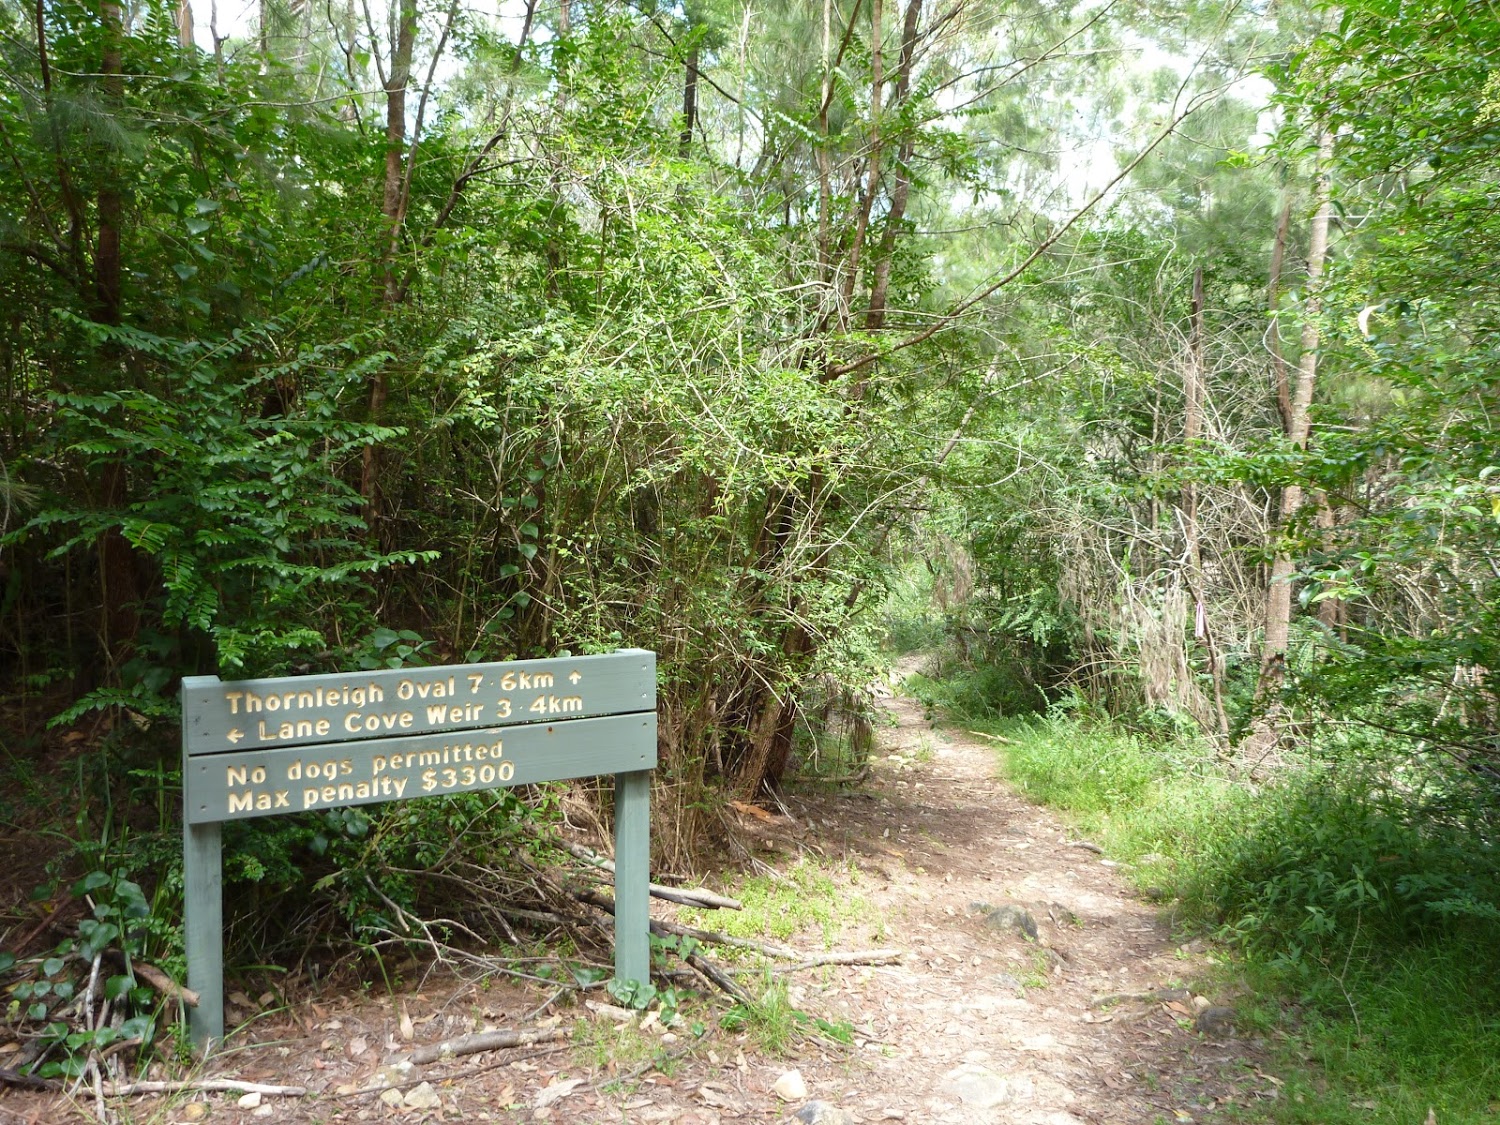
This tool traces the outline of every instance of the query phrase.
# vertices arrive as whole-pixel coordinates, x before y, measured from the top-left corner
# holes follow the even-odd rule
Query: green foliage
[[[282,329],[275,322],[219,340],[170,341],[140,332],[81,323],[99,346],[147,358],[158,367],[156,388],[53,396],[59,451],[77,455],[86,472],[103,473],[111,460],[151,467],[154,488],[124,509],[49,508],[32,517],[22,533],[66,530],[54,554],[80,548],[116,531],[161,573],[160,629],[205,633],[213,642],[219,665],[227,674],[283,671],[294,652],[324,646],[325,637],[301,622],[338,587],[359,588],[367,574],[395,563],[434,558],[431,552],[374,553],[359,541],[358,496],[335,475],[339,459],[396,431],[338,419],[336,400],[315,389],[304,389],[299,416],[257,417],[249,409],[279,381],[331,369],[343,380],[357,379],[368,366],[386,361],[380,353],[362,356],[357,342],[309,348],[292,361],[237,376],[228,361],[248,348],[273,346]],[[70,723],[84,708],[118,701],[108,693],[73,705],[56,720]],[[164,689],[178,653],[171,651],[166,672],[147,682]]]
[[[784,942],[805,929],[819,930],[825,943],[831,949],[843,926],[868,911],[868,902],[856,891],[841,887],[814,863],[805,859],[778,876],[753,876],[744,880],[734,893],[744,908],[738,912],[719,912],[710,920],[700,911],[687,910],[683,916],[733,936],[752,938],[772,938]],[[847,879],[853,872],[842,872]]]
[[[1134,867],[1133,877],[1155,897],[1176,897],[1178,921],[1211,929],[1233,943],[1272,1023],[1287,1035],[1283,1069],[1288,1081],[1272,1119],[1294,1123],[1416,1120],[1434,1105],[1444,1120],[1480,1123],[1491,1116],[1500,993],[1496,987],[1500,938],[1500,860],[1486,802],[1467,777],[1451,771],[1405,772],[1398,781],[1370,766],[1331,769],[1317,761],[1292,768],[1272,785],[1249,787],[1199,763],[1204,755],[1189,741],[1147,740],[1109,724],[1056,716],[1043,722],[1005,724],[1004,769],[1028,794],[1069,812],[1081,830]]]
[[[1359,946],[1328,958],[1329,977],[1316,1001],[1302,1008],[1300,1028],[1282,1071],[1289,1078],[1275,1119],[1293,1125],[1354,1125],[1363,1121],[1391,1125],[1423,1120],[1431,1108],[1441,1122],[1482,1125],[1495,1119],[1495,1060],[1500,1049],[1500,998],[1494,985],[1499,971],[1494,942],[1451,937],[1425,939],[1394,957],[1365,963]],[[1268,991],[1289,984],[1283,974],[1259,973],[1256,982]],[[1307,988],[1305,973],[1292,987]]]
[[[1336,383],[1317,421],[1325,428],[1310,454],[1256,453],[1268,477],[1323,490],[1345,513],[1335,530],[1297,525],[1288,536],[1302,559],[1303,601],[1338,607],[1341,628],[1296,680],[1300,703],[1315,712],[1334,713],[1383,736],[1367,741],[1391,759],[1423,765],[1435,752],[1465,765],[1479,782],[1497,766],[1496,719],[1489,677],[1500,658],[1495,642],[1500,522],[1496,518],[1494,398],[1498,365],[1493,328],[1500,301],[1495,275],[1485,264],[1500,237],[1493,201],[1500,165],[1495,156],[1500,127],[1480,93],[1492,77],[1491,49],[1500,26],[1490,9],[1451,1],[1412,9],[1373,0],[1321,9],[1329,27],[1274,71],[1280,101],[1293,111],[1278,147],[1289,158],[1304,149],[1312,129],[1337,133],[1331,172],[1340,206],[1362,219],[1347,235],[1329,287],[1323,361]]]
[[[83,900],[88,908],[77,924],[76,934],[61,941],[47,957],[21,962],[10,952],[0,952],[0,974],[21,977],[10,988],[9,1019],[29,1028],[41,1041],[44,1049],[27,1071],[43,1078],[79,1078],[91,1055],[116,1043],[134,1039],[143,1055],[150,1054],[167,1002],[138,980],[132,965],[137,958],[157,957],[158,942],[170,922],[155,911],[140,887],[118,870],[91,870],[70,888],[71,897]],[[83,1004],[91,1018],[80,1026],[69,1024],[63,1016]],[[47,897],[56,891],[54,884],[37,888],[36,897]],[[105,951],[117,951],[121,964],[104,960]],[[107,1020],[100,1014],[106,1007],[116,1018]]]
[[[1253,796],[1216,766],[1195,733],[1180,730],[1175,737],[1149,736],[1126,730],[1109,720],[1086,720],[1064,706],[1045,719],[987,724],[1007,738],[999,753],[1004,773],[1029,797],[1072,813],[1081,831],[1103,844],[1114,855],[1139,864],[1134,877],[1158,894],[1186,895],[1193,902],[1198,870],[1224,839],[1234,839],[1240,823],[1254,805]]]
[[[786,981],[772,978],[768,973],[749,1005],[737,1003],[720,1017],[720,1024],[725,1030],[733,1032],[746,1031],[752,1036],[761,1051],[774,1056],[785,1056],[791,1053],[800,1041],[808,1037],[822,1038],[835,1043],[848,1044],[853,1042],[853,1027],[846,1021],[830,1022],[797,1008],[791,1001]]]
[[[1233,840],[1224,841],[1204,866],[1205,901],[1239,941],[1268,955],[1294,962],[1304,957],[1326,958],[1348,945],[1367,943],[1383,957],[1427,941],[1475,933],[1500,933],[1500,850],[1484,823],[1489,810],[1463,800],[1463,780],[1438,776],[1420,784],[1413,776],[1396,783],[1368,770],[1310,772],[1265,791]]]

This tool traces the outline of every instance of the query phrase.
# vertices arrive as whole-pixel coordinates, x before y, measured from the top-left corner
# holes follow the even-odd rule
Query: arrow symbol
[[[571,683],[576,686],[582,677],[578,671],[574,670],[568,677]]]
[[[227,737],[231,744],[235,744],[244,737],[244,733],[237,728],[233,728],[227,733]]]

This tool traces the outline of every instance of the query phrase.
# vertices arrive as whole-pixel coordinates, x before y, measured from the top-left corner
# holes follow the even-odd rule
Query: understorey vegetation
[[[1327,1076],[1282,1101],[1284,1120],[1339,1121],[1338,1098],[1394,1123],[1439,1104],[1445,1124],[1492,1113],[1500,922],[1500,462],[1497,458],[1500,26],[1492,9],[1459,0],[1135,7],[1001,0],[506,1],[495,16],[430,0],[335,6],[266,0],[233,27],[186,1],[4,3],[0,14],[0,770],[7,867],[0,963],[27,1066],[63,1075],[149,1056],[182,1001],[180,687],[183,676],[264,677],[652,649],[658,654],[659,765],[653,785],[653,869],[685,877],[712,862],[753,865],[728,810],[773,800],[789,784],[858,784],[871,746],[872,689],[899,651],[931,652],[922,697],[1003,739],[1017,783],[1080,817],[1189,923],[1222,935],[1269,998],[1260,1018],[1296,1035]],[[568,847],[608,838],[609,783],[584,780],[230,823],[224,836],[230,965],[278,965],[298,981],[382,963],[397,950],[566,951],[586,977],[602,938],[593,868]]]

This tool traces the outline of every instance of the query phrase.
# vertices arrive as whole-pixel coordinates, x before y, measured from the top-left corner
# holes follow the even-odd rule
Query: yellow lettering
[[[253,807],[254,793],[249,789],[240,794],[230,793],[228,797],[228,812],[231,814],[244,811],[251,811]]]

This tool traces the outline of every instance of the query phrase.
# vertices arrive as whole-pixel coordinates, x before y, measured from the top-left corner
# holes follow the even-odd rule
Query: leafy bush
[[[1475,829],[1473,806],[1454,800],[1463,790],[1463,780],[1441,777],[1429,787],[1400,784],[1367,769],[1299,773],[1261,795],[1249,819],[1234,836],[1223,838],[1200,872],[1205,900],[1237,940],[1258,951],[1289,961],[1359,942],[1374,943],[1390,952],[1431,938],[1454,935],[1477,927],[1500,929],[1500,848],[1492,835]]]
[[[1162,893],[1192,894],[1195,873],[1204,855],[1213,853],[1244,818],[1253,796],[1223,773],[1202,742],[1186,734],[1173,738],[1150,738],[1110,722],[1086,722],[1070,716],[1068,707],[1055,708],[1049,718],[1007,725],[1003,759],[1004,772],[1028,797],[1075,814],[1080,829],[1098,839],[1111,853],[1129,861],[1145,860],[1136,877]]]

